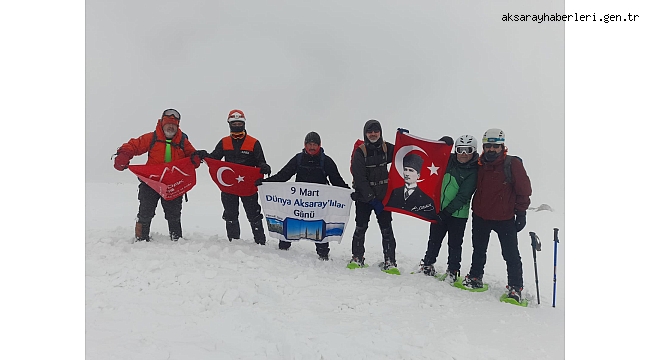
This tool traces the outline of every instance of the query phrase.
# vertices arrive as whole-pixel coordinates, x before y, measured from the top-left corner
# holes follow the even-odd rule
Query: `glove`
[[[197,168],[199,167],[202,160],[200,156],[200,155],[195,152],[190,157],[190,159],[194,166]]]
[[[198,155],[198,157],[202,160],[207,157],[209,157],[209,153],[205,150],[197,150],[192,154],[194,155]]]
[[[454,144],[454,140],[450,137],[448,136],[444,136],[440,138],[439,141],[443,141],[447,144],[445,145],[453,146]]]
[[[131,157],[129,157],[126,153],[122,152],[118,152],[116,157],[114,159],[114,168],[119,171],[122,171],[127,168],[130,162]]]
[[[261,164],[260,165],[260,172],[261,174],[270,175],[271,173],[271,168],[268,164],[264,163],[263,163]]]
[[[524,229],[524,228],[526,224],[526,212],[524,211],[516,211],[515,224],[516,231],[519,232]]]
[[[264,179],[260,178],[256,180],[254,184],[255,186],[259,186],[262,185],[263,181],[263,180]]]
[[[350,196],[353,201],[357,201],[359,197],[360,196],[356,193],[358,192],[354,192],[350,194]]]
[[[402,128],[398,128],[397,130],[398,132],[403,134],[405,133],[409,133],[409,130]]]
[[[438,215],[439,218],[442,223],[447,223],[448,221],[451,217],[451,213],[450,213],[445,209],[443,209]]]
[[[374,209],[375,210],[375,214],[378,215],[383,211],[384,207],[384,205],[380,201],[375,198],[371,201],[369,203]]]

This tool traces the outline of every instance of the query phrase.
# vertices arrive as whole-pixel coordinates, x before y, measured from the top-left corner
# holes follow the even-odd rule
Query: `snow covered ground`
[[[529,308],[524,308],[499,302],[498,298],[505,291],[506,273],[496,234],[492,235],[484,280],[492,286],[486,293],[471,293],[419,274],[411,275],[425,252],[428,230],[428,223],[394,213],[394,227],[397,243],[397,261],[403,276],[387,275],[375,267],[351,271],[345,267],[350,256],[351,225],[347,228],[343,242],[331,244],[331,262],[318,261],[313,243],[298,242],[287,252],[277,250],[277,240],[269,238],[267,247],[256,245],[242,211],[240,216],[243,241],[230,244],[226,238],[218,189],[211,181],[205,169],[199,168],[197,186],[189,192],[189,202],[183,202],[183,225],[185,238],[176,243],[168,240],[166,222],[160,205],[152,225],[154,242],[132,244],[137,203],[137,184],[86,183],[86,229],[85,242],[86,264],[86,359],[431,359],[564,359],[564,290],[562,229],[564,225],[564,213],[559,204],[550,204],[556,211],[529,211],[528,225],[519,235],[521,253],[524,266],[525,294],[530,300]],[[366,260],[372,264],[382,259],[379,231],[374,221],[366,236]],[[557,307],[552,309],[553,247],[553,227],[560,227]],[[537,253],[541,304],[537,306],[532,252],[528,231],[535,231],[542,240],[542,251]],[[467,228],[463,248],[462,275],[468,271],[471,259],[471,221]],[[435,268],[444,272],[447,254],[445,241]],[[533,201],[533,208],[542,205]]]

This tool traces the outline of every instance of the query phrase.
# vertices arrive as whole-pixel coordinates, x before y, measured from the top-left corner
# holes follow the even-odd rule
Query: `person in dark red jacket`
[[[521,258],[518,248],[517,232],[521,231],[526,225],[526,211],[530,203],[530,198],[532,191],[530,180],[519,158],[507,155],[508,150],[505,144],[505,133],[499,129],[490,129],[485,132],[482,140],[483,144],[483,152],[479,159],[477,187],[472,203],[472,241],[473,251],[471,268],[463,283],[466,287],[475,288],[483,288],[483,283],[482,279],[487,256],[487,249],[491,231],[496,231],[501,245],[502,254],[507,266],[508,288],[508,296],[520,302],[523,288],[523,274]]]
[[[122,171],[127,168],[131,159],[135,156],[147,153],[148,157],[146,164],[158,164],[170,162],[190,156],[196,151],[186,135],[179,129],[180,113],[173,109],[166,109],[157,123],[155,131],[131,139],[117,150],[117,155],[114,160],[114,166],[116,170]],[[165,200],[154,190],[142,181],[139,186],[138,198],[140,203],[135,230],[136,241],[150,241],[149,235],[151,222],[154,216],[157,205],[160,199],[167,221],[171,239],[175,241],[182,237],[181,217],[182,197],[171,200]],[[200,162],[197,156],[195,164],[198,168]]]
[[[230,130],[230,134],[219,141],[212,152],[208,154],[204,149],[197,152],[201,159],[207,157],[218,160],[224,158],[227,162],[260,168],[260,172],[267,175],[271,173],[271,168],[266,162],[260,142],[255,138],[248,134],[245,128],[246,119],[242,110],[234,109],[229,112],[227,120]],[[226,230],[229,241],[240,240],[239,207],[240,198],[248,220],[251,226],[255,244],[266,245],[266,238],[262,222],[263,217],[259,203],[258,193],[248,196],[241,196],[222,192],[221,198],[224,209],[222,218],[226,221]]]

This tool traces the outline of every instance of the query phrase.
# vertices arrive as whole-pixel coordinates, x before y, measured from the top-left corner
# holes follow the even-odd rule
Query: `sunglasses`
[[[471,147],[462,146],[458,146],[460,147],[456,147],[456,153],[459,154],[471,154],[474,152],[474,148],[470,146]]]
[[[181,117],[179,112],[173,109],[168,109],[163,112],[163,116],[169,116],[174,117],[179,120],[180,120]]]
[[[368,134],[376,133],[380,133],[380,131],[378,130],[369,130],[365,132]]]
[[[485,143],[487,144],[483,144],[483,148],[486,149],[493,148],[497,149],[501,147],[501,144],[497,144]]]

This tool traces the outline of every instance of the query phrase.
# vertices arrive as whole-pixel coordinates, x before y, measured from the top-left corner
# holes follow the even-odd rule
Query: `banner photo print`
[[[136,165],[131,165],[127,168],[136,175],[141,180],[162,196],[163,200],[172,200],[188,192],[196,183],[196,174],[194,165],[191,162],[190,158],[185,158],[171,162],[162,164]]]
[[[325,185],[299,182],[283,183],[275,183],[267,182],[259,187],[260,201],[267,222],[267,226],[270,236],[279,240],[292,241],[306,240],[316,243],[325,243],[335,241],[341,242],[350,214],[350,210],[352,201],[350,197],[352,190],[343,188]]]
[[[440,209],[440,198],[442,182],[448,162],[452,147],[444,142],[425,139],[406,133],[397,132],[394,151],[394,155],[389,173],[388,189],[383,202],[387,210],[400,213],[431,222],[435,222],[439,219],[437,215]]]
[[[237,164],[209,158],[204,159],[209,168],[209,172],[212,179],[217,185],[222,192],[240,196],[251,196],[257,192],[257,188],[254,181],[263,177],[259,168]]]

